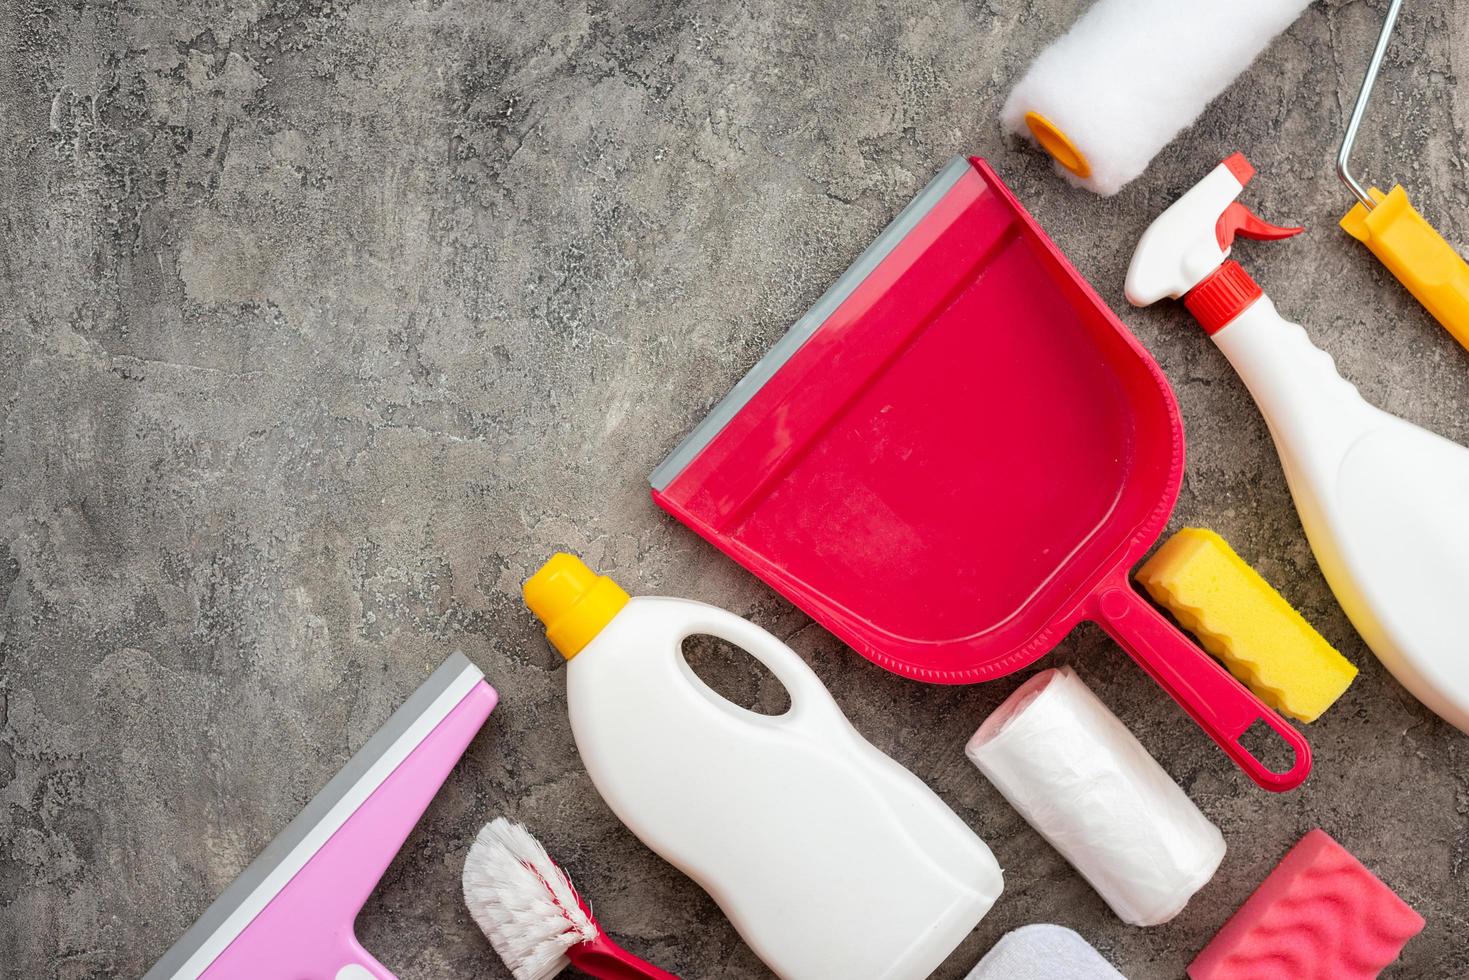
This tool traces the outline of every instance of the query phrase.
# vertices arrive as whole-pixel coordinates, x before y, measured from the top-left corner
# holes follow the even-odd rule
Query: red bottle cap
[[[1229,259],[1183,297],[1186,306],[1208,334],[1212,335],[1229,323],[1257,300],[1264,292],[1238,262]]]

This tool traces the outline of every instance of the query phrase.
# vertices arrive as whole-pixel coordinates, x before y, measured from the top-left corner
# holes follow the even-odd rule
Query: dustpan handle
[[[1264,789],[1280,792],[1296,788],[1306,779],[1311,767],[1311,751],[1304,737],[1147,602],[1124,580],[1103,586],[1094,597],[1091,616],[1169,694],[1251,779]],[[1294,762],[1288,771],[1278,773],[1268,768],[1239,742],[1240,737],[1258,721],[1262,721],[1294,750]]]

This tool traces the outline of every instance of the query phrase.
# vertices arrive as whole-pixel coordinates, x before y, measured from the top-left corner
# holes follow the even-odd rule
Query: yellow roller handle
[[[1461,345],[1469,350],[1469,265],[1413,207],[1402,186],[1395,186],[1386,196],[1374,188],[1371,193],[1377,204],[1370,212],[1359,202],[1342,220],[1341,227],[1364,244]]]

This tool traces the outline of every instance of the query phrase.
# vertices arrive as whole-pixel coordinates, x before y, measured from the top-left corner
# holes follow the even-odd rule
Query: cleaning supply
[[[1359,201],[1341,221],[1341,227],[1367,247],[1460,344],[1469,349],[1469,265],[1411,204],[1405,190],[1397,185],[1386,195],[1376,188],[1366,189],[1351,171],[1349,158],[1403,0],[1392,0],[1337,156],[1337,171],[1341,180]]]
[[[1398,957],[1404,945],[1425,926],[1424,919],[1323,830],[1313,829],[1300,840],[1188,967],[1190,980],[1371,980]]]
[[[572,730],[587,771],[608,806],[640,839],[708,891],[760,959],[785,980],[921,980],[937,967],[989,909],[1002,890],[1001,871],[985,844],[919,779],[864,740],[802,659],[772,635],[735,615],[697,602],[668,598],[632,597],[569,554],[557,554],[524,584],[525,601],[546,626],[547,638],[567,659],[567,694]],[[682,641],[695,634],[710,634],[742,649],[770,670],[790,694],[789,710],[770,717],[733,704],[700,680],[683,657]]]
[[[1132,588],[1128,575],[1166,525],[1183,478],[1183,427],[1171,388],[1155,363],[982,159],[954,159],[651,475],[655,501],[796,604],[867,658],[899,674],[932,683],[972,683],[1013,673],[1043,656],[1084,618],[1100,623],[1254,781],[1277,792],[1299,785],[1310,771],[1310,749],[1299,733],[1239,683]],[[1294,764],[1274,773],[1239,744],[1240,735],[1261,719],[1293,748]]]
[[[1176,0],[1097,0],[1068,31],[1040,54],[1011,93],[1002,111],[1002,124],[1013,133],[1030,136],[1054,158],[1058,170],[1073,184],[1110,196],[1141,174],[1159,151],[1191,124],[1309,4],[1309,0],[1232,0],[1228,3],[1180,2]]]
[[[1300,721],[1311,722],[1342,695],[1358,671],[1216,533],[1200,528],[1184,528],[1174,534],[1135,575],[1156,602],[1165,607],[1241,680],[1274,709]]]
[[[967,975],[966,980],[1126,980],[1084,938],[1069,928],[1051,924],[1033,924],[1007,932]]]
[[[154,980],[393,980],[393,975],[357,943],[352,922],[411,830],[494,706],[498,697],[478,669],[457,652],[432,674],[143,978]]]
[[[475,920],[517,980],[549,980],[570,965],[598,980],[675,980],[679,978],[623,950],[605,935],[567,876],[526,828],[501,817],[482,827],[466,859],[463,874],[464,900]]]
[[[1469,495],[1469,450],[1373,407],[1337,373],[1332,359],[1313,345],[1303,328],[1284,319],[1254,280],[1230,256],[1234,237],[1279,238],[1300,230],[1275,227],[1258,218],[1236,200],[1254,171],[1243,156],[1235,153],[1157,218],[1140,239],[1127,275],[1126,294],[1135,305],[1145,306],[1165,297],[1181,298],[1237,371],[1265,416],[1312,550],[1337,599],[1370,648],[1401,683],[1425,705],[1462,730],[1469,731],[1469,670],[1462,610],[1469,569],[1469,525],[1462,512]]]
[[[1213,875],[1226,851],[1223,836],[1124,726],[1069,667],[1042,671],[1028,680],[987,718],[965,747],[966,755],[1035,829],[1074,866],[1123,921],[1136,926],[1155,926],[1171,920]]]

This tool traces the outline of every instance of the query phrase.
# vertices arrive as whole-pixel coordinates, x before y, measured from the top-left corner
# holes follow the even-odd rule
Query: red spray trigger
[[[1229,204],[1216,223],[1216,237],[1222,251],[1230,249],[1236,236],[1257,240],[1279,240],[1303,233],[1304,227],[1280,227],[1265,221],[1238,201]]]
[[[1274,225],[1259,217],[1237,201],[1229,204],[1216,222],[1216,238],[1221,250],[1227,252],[1231,247],[1236,236],[1257,240],[1277,240],[1291,237],[1302,232],[1304,227],[1283,227]],[[1222,162],[1243,187],[1249,183],[1256,171],[1242,153],[1236,152]]]

